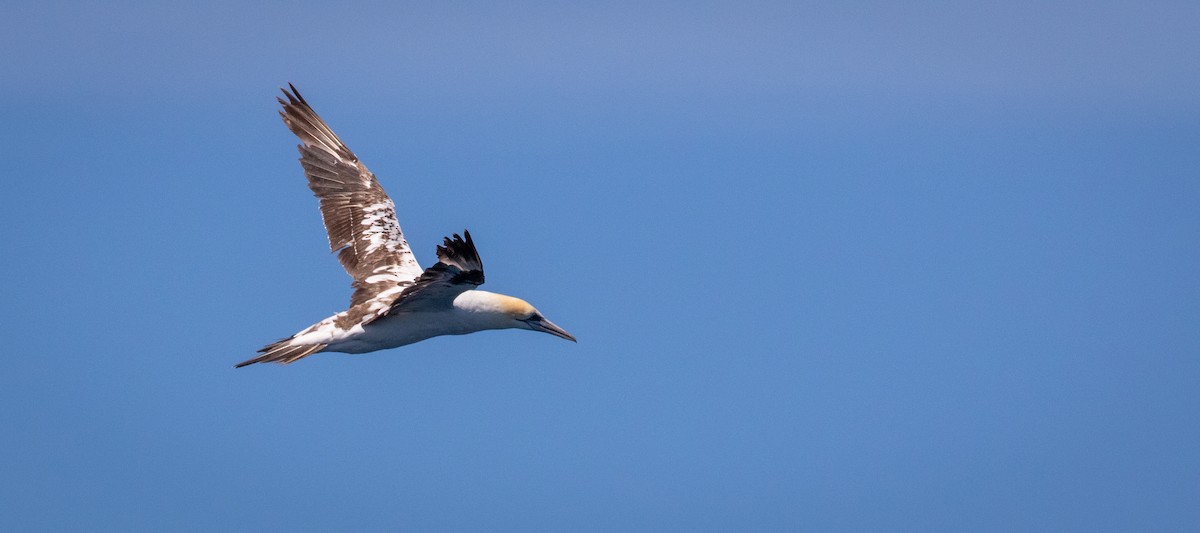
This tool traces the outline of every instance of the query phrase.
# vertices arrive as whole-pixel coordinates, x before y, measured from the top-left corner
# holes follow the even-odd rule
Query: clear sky
[[[0,531],[298,531],[1196,531],[1200,525],[1200,8],[1196,2],[1069,2],[603,3],[603,7],[531,3],[288,3],[9,3],[0,24],[0,142],[3,148],[0,273]],[[263,345],[344,308],[350,282],[333,257],[274,98],[290,80],[390,191],[409,240],[426,267],[441,236],[470,228],[487,268],[487,289],[523,297],[580,339],[578,344],[518,330],[447,337],[370,355],[319,354],[290,366],[231,367]]]

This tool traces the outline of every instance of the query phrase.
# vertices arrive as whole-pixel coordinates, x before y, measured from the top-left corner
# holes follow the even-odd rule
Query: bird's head
[[[527,302],[519,298],[511,297],[506,297],[505,312],[517,323],[514,327],[547,333],[575,342],[576,338],[544,317],[539,311]]]
[[[500,328],[526,329],[551,334],[575,342],[576,338],[544,317],[537,309],[527,302],[519,298],[477,290],[465,292],[454,304],[477,312],[482,311],[498,318],[500,323],[496,325]]]

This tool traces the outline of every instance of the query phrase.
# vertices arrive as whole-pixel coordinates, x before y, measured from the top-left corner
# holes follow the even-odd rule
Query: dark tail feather
[[[324,349],[327,344],[310,344],[298,345],[290,344],[292,339],[288,338],[271,344],[259,350],[261,355],[237,364],[234,368],[240,368],[251,364],[271,362],[283,364],[288,364]]]

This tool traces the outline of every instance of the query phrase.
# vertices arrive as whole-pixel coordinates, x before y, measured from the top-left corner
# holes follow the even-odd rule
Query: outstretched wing
[[[412,286],[405,288],[393,304],[388,314],[418,310],[441,309],[449,308],[456,297],[465,291],[473,289],[484,283],[483,267],[469,231],[464,231],[465,239],[456,234],[451,238],[445,238],[443,245],[437,247],[438,263],[425,270]]]
[[[403,288],[412,286],[422,272],[398,224],[393,203],[373,175],[315,112],[293,86],[289,84],[290,91],[282,90],[287,99],[278,99],[283,108],[280,114],[288,128],[300,139],[300,159],[311,190],[318,199],[331,250],[338,253],[338,259],[354,281],[350,307],[369,314],[385,312],[400,294]],[[367,322],[375,316],[363,316]]]

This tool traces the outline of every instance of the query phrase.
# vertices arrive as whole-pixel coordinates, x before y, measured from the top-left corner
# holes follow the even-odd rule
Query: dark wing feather
[[[444,239],[444,244],[437,247],[438,263],[425,270],[412,286],[404,289],[392,305],[389,314],[420,310],[449,308],[456,297],[463,292],[473,289],[484,283],[484,275],[482,263],[469,232],[464,230],[465,238],[455,234],[450,238]]]
[[[291,344],[289,338],[271,344],[259,350],[260,355],[235,365],[236,369],[252,364],[270,362],[288,364],[324,349],[327,345],[323,344],[301,345]]]
[[[338,253],[338,258],[349,275],[354,279],[351,306],[385,311],[399,294],[399,288],[410,286],[422,273],[396,219],[394,205],[374,176],[315,112],[293,86],[289,85],[290,90],[282,90],[287,99],[278,99],[283,108],[280,114],[288,128],[300,139],[300,159],[311,190],[318,199],[331,250]],[[385,297],[385,302],[373,301]]]

